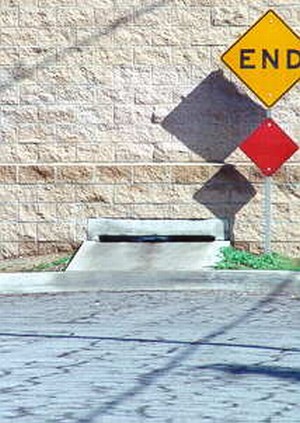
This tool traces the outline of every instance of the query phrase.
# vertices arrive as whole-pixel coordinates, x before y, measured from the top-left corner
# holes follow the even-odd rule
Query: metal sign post
[[[263,210],[264,248],[265,253],[271,253],[272,193],[272,176],[298,149],[298,145],[273,121],[271,107],[294,85],[299,82],[300,56],[300,38],[273,10],[269,10],[243,35],[222,55],[222,61],[255,94],[267,108],[267,117],[253,133],[245,140],[239,146],[244,153],[259,167],[264,176],[264,199]]]
[[[263,215],[264,223],[263,221],[264,239],[264,252],[267,254],[271,253],[271,247],[272,229],[271,225],[272,213],[271,201],[272,187],[272,177],[270,176],[265,176],[264,179],[264,206]]]
[[[272,176],[264,176],[264,194],[263,217],[263,223],[264,245],[264,254],[270,254],[271,252],[272,224],[272,186]],[[272,110],[270,107],[267,111],[267,118],[272,119]]]
[[[245,140],[239,146],[244,153],[258,166],[264,176],[263,226],[264,231],[263,236],[264,250],[266,254],[271,252],[271,243],[272,203],[271,199],[272,191],[272,175],[298,150],[298,146],[293,141],[271,118],[271,110],[268,110],[268,118],[264,120],[258,128]]]

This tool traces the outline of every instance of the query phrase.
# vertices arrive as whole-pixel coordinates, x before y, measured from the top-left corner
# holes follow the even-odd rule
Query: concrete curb
[[[243,293],[247,292],[257,294],[268,293],[277,288],[293,294],[300,295],[300,272],[272,271],[215,271],[208,270],[196,272],[151,272],[147,273],[127,272],[111,272],[107,273],[78,271],[61,272],[23,273],[0,273],[0,294],[4,295],[15,294],[24,294],[80,292],[119,292],[142,291],[213,291],[220,291],[229,290]]]

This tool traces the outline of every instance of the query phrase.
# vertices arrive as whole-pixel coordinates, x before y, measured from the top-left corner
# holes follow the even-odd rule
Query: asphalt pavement
[[[106,291],[16,295],[0,295],[0,302],[0,392],[1,396],[0,421],[22,423],[108,423],[162,422],[166,423],[239,422],[291,423],[300,421],[300,295],[293,274],[287,274],[275,283],[263,283],[264,289],[253,290],[253,280],[246,290],[232,281],[232,285],[220,284],[211,289],[205,284],[201,290],[166,290],[119,292]],[[248,286],[244,275],[244,288]]]

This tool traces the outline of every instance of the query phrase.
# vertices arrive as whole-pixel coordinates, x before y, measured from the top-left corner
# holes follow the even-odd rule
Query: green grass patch
[[[227,270],[225,269],[240,270],[254,269],[259,270],[279,270],[300,271],[300,260],[288,258],[276,253],[264,254],[255,254],[245,251],[236,249],[232,247],[226,247],[222,249],[223,258],[214,268],[219,269]]]
[[[48,269],[52,269],[58,267],[61,269],[59,270],[63,270],[66,268],[72,257],[73,256],[68,256],[53,261],[48,263],[42,263],[35,266],[31,269],[28,271],[43,271]]]

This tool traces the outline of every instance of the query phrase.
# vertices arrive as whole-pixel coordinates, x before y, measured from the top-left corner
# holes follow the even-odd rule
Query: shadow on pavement
[[[246,376],[250,375],[259,376],[264,376],[293,381],[298,382],[300,381],[300,369],[285,367],[265,366],[261,365],[255,366],[251,365],[235,364],[214,364],[212,365],[204,366],[200,366],[193,368],[196,370],[206,370],[219,371],[228,374],[239,376]]]
[[[195,341],[188,346],[174,357],[165,365],[142,375],[137,377],[137,383],[130,389],[118,395],[113,399],[102,405],[90,413],[84,418],[79,419],[76,423],[93,423],[103,416],[117,408],[121,404],[122,404],[147,390],[150,386],[154,385],[157,381],[172,371],[191,356],[205,343],[207,343],[222,335],[227,334],[233,329],[246,321],[260,311],[264,306],[274,302],[279,295],[293,282],[293,277],[288,277],[264,298],[240,316],[236,318],[207,335]],[[281,377],[279,371],[277,377]]]
[[[0,337],[25,338],[30,338],[53,339],[57,340],[64,339],[72,340],[95,341],[100,343],[108,341],[111,342],[130,343],[147,344],[161,344],[178,346],[207,346],[233,348],[252,349],[286,352],[300,352],[300,348],[294,347],[286,347],[250,344],[244,344],[229,342],[231,343],[221,342],[207,342],[202,340],[192,341],[186,341],[170,339],[161,339],[122,337],[93,336],[85,335],[69,335],[57,334],[21,332],[0,332]]]

